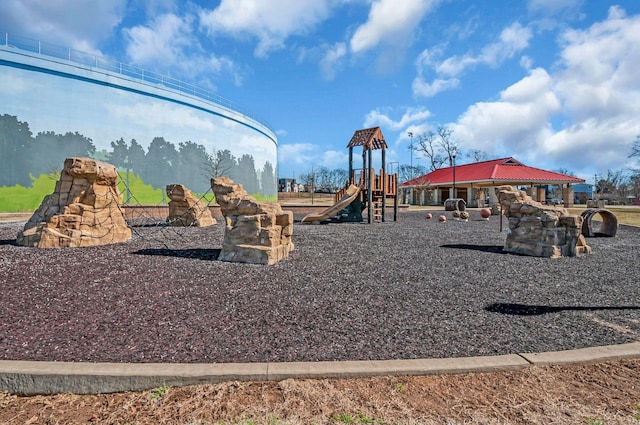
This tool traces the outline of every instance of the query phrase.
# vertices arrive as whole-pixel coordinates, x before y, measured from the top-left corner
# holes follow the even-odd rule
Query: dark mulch
[[[399,223],[367,224],[294,225],[295,250],[288,259],[274,266],[245,265],[217,261],[224,226],[179,229],[149,226],[134,227],[135,237],[130,243],[93,248],[45,250],[15,246],[15,236],[21,224],[0,223],[0,359],[127,362],[244,362],[422,358],[488,355],[570,349],[640,340],[640,290],[638,271],[640,228],[621,226],[615,238],[588,238],[594,254],[580,258],[548,259],[505,254],[501,249],[507,231],[500,232],[497,216],[482,222],[474,210],[469,222],[424,220],[425,212],[401,212]]]

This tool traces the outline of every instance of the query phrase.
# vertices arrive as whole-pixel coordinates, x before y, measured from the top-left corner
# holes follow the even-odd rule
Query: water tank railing
[[[118,61],[98,55],[75,50],[41,41],[19,36],[11,35],[5,31],[3,40],[5,46],[64,60],[77,64],[96,68],[118,74],[130,78],[139,80],[149,84],[154,84],[202,99],[235,112],[239,112],[243,115],[258,121],[270,129],[270,126],[263,120],[246,111],[231,101],[211,91],[169,76],[149,71],[137,66]]]

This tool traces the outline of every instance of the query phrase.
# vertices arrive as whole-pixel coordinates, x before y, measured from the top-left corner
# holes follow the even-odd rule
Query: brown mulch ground
[[[640,359],[627,359],[589,365],[534,367],[511,372],[411,377],[386,377],[362,379],[293,380],[250,383],[234,382],[178,388],[159,388],[151,391],[98,395],[79,395],[69,394],[24,397],[0,392],[0,423],[5,424],[177,424],[331,424],[350,423],[403,424],[640,424]]]

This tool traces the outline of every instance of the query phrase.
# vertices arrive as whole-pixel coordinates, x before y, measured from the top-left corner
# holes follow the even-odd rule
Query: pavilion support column
[[[495,192],[495,186],[491,186],[488,191],[489,193],[489,207],[491,208],[492,214],[492,215],[496,215],[500,214],[500,208],[499,201]]]
[[[476,194],[475,193],[477,205],[480,208],[484,207],[485,203],[485,192],[483,188],[478,188],[475,190]]]
[[[567,184],[567,187],[562,188],[562,196],[565,208],[566,207],[573,207],[574,203],[574,188],[569,184]]]
[[[535,187],[531,186],[526,189],[527,195],[531,197],[534,201],[537,201],[537,197]]]
[[[544,203],[546,202],[546,190],[544,187],[540,187],[538,188],[537,189],[537,199],[535,199],[539,202]]]

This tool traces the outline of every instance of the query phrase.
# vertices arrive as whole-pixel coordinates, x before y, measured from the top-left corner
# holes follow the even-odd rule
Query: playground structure
[[[362,212],[367,209],[367,223],[384,222],[386,218],[387,200],[393,200],[393,222],[398,220],[398,193],[397,174],[388,174],[385,167],[386,161],[386,142],[379,127],[356,130],[348,145],[349,153],[349,164],[348,179],[344,188],[335,194],[335,204],[320,214],[309,214],[300,221],[304,223],[318,224],[323,221],[346,222],[363,222]],[[353,157],[353,147],[362,146],[362,168],[358,169],[354,168]],[[377,175],[373,166],[372,153],[380,148],[382,166]]]

